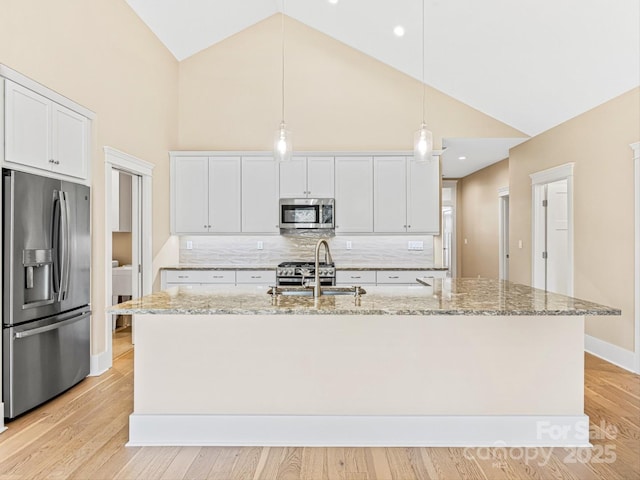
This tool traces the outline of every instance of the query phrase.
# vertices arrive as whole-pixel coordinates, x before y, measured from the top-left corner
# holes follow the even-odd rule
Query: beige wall
[[[509,160],[506,159],[463,178],[458,184],[460,191],[460,204],[458,208],[460,221],[458,233],[458,239],[461,255],[458,260],[461,265],[461,276],[466,277],[480,277],[499,278],[499,204],[498,189],[509,185]]]
[[[421,83],[402,73],[294,20],[286,18],[286,120],[293,134],[294,150],[388,150],[413,148],[413,134],[421,122]],[[179,145],[181,149],[241,149],[272,150],[273,137],[281,119],[281,28],[280,17],[276,15],[181,62],[179,105],[180,112]],[[433,89],[426,89],[427,122],[433,131],[436,145],[440,146],[442,137],[523,137],[522,133]]]
[[[118,260],[120,265],[132,264],[132,235],[128,232],[114,232],[112,235],[112,259]]]
[[[155,164],[153,190],[153,255],[159,252],[169,237],[169,173],[167,151],[177,145],[177,114],[178,63],[141,21],[123,0],[2,0],[0,11],[0,62],[89,108],[97,114],[93,127],[92,182],[93,221],[92,226],[92,288],[93,332],[92,353],[97,354],[105,351],[104,247],[104,159],[103,146],[108,145]]]
[[[510,151],[509,172],[510,200],[510,280],[531,285],[531,185],[529,174],[574,161],[574,263],[574,296],[621,308],[622,317],[587,317],[586,333],[629,350],[634,349],[634,207],[633,162],[629,144],[640,140],[640,89],[635,89],[539,135]],[[516,248],[518,240],[523,241],[523,249]]]

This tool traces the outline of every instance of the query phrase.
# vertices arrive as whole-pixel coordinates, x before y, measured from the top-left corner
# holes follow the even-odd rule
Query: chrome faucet
[[[323,243],[325,247],[325,263],[332,263],[332,259],[328,243],[325,239],[320,239],[316,245],[315,251],[315,255],[314,290],[314,298],[317,298],[322,295],[322,292],[320,284],[320,278],[319,257],[320,247]]]

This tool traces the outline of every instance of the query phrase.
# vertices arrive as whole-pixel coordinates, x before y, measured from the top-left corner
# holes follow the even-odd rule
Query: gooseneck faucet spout
[[[325,239],[321,239],[316,243],[315,254],[315,261],[314,284],[314,298],[317,298],[322,295],[322,292],[320,284],[320,274],[319,261],[320,247],[323,243],[325,247],[325,263],[332,263],[333,261],[331,256],[329,247],[328,243]]]

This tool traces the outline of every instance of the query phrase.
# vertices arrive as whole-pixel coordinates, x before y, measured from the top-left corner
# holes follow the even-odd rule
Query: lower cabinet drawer
[[[376,281],[378,285],[391,284],[408,284],[413,285],[418,283],[416,277],[425,277],[425,272],[417,271],[410,271],[401,270],[397,271],[377,271],[376,277]]]
[[[236,273],[236,280],[237,284],[256,284],[275,285],[276,281],[276,272],[273,270],[237,270]]]
[[[337,285],[374,285],[376,282],[376,272],[371,270],[355,271],[345,271],[337,270],[336,273],[336,281]]]
[[[165,280],[167,284],[174,283],[184,283],[188,284],[205,283],[222,283],[235,284],[235,270],[168,270],[165,274]]]

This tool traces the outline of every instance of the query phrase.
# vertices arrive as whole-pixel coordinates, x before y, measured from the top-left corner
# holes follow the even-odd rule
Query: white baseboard
[[[100,376],[112,367],[112,362],[111,353],[107,351],[97,355],[91,355],[90,362],[90,369],[89,376]]]
[[[591,354],[603,359],[624,369],[636,373],[640,373],[636,368],[635,356],[634,352],[622,348],[589,335],[585,335],[585,351]]]
[[[337,416],[237,415],[175,415],[137,414],[130,415],[129,446],[347,446],[362,447],[385,446],[432,446],[443,447],[502,446],[508,447],[539,446],[589,446],[589,418],[585,415],[563,416]]]

